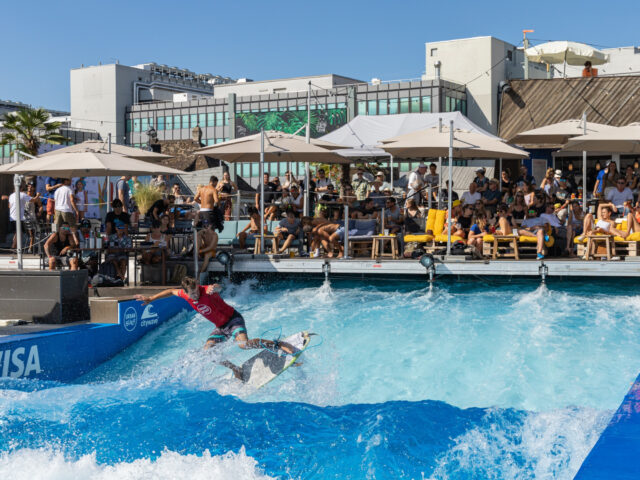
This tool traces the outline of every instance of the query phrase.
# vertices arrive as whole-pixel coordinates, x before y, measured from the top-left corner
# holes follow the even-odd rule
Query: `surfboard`
[[[285,338],[281,341],[288,343],[298,350],[292,355],[278,355],[266,349],[252,357],[241,365],[242,373],[242,377],[244,384],[254,389],[259,389],[274,379],[294,364],[309,344],[311,335],[307,331],[302,331]]]

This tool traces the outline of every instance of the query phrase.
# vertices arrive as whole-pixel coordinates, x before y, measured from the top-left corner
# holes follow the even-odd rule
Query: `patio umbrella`
[[[65,153],[49,156],[43,156],[17,163],[6,164],[0,167],[0,174],[30,174],[66,178],[89,176],[149,175],[168,174],[179,175],[186,172],[157,164],[143,161],[115,153],[100,153],[81,151],[79,152]]]
[[[458,129],[454,128],[453,120],[449,122],[449,127],[436,127],[407,134],[383,140],[381,148],[389,153],[406,158],[449,156],[449,186],[452,182],[452,172],[453,158],[503,158],[520,159],[529,157],[527,152],[511,146],[499,139],[478,133]],[[451,251],[451,229],[452,189],[448,187],[448,221],[447,256]]]
[[[89,152],[102,153],[109,153],[109,147],[108,142],[97,140],[88,140],[81,143],[58,149],[39,155],[39,157],[49,157],[65,153]],[[111,152],[140,160],[152,162],[159,162],[159,161],[172,158],[171,156],[128,146],[111,143]]]
[[[569,140],[562,150],[569,151],[583,150],[587,152],[615,153],[626,154],[640,154],[640,123],[633,123],[623,127],[614,127],[613,129],[575,137]]]
[[[571,119],[518,133],[507,141],[511,143],[521,145],[552,145],[557,146],[564,145],[572,138],[578,136],[585,135],[585,119]],[[617,128],[609,125],[593,123],[586,124],[586,134],[598,133],[604,131],[610,131]]]
[[[586,44],[577,42],[565,41],[552,41],[530,47],[525,50],[525,54],[530,61],[551,64],[555,64],[566,63],[570,65],[579,66],[584,65],[585,61],[590,61],[594,65],[601,65],[609,61],[609,55],[602,52]]]
[[[349,164],[350,160],[328,150],[345,148],[335,144],[311,138],[309,144],[304,137],[277,131],[263,131],[258,134],[236,139],[199,149],[195,153],[212,156],[231,163],[254,162],[260,162],[260,212],[262,225],[264,225],[264,186],[263,179],[264,163],[273,162],[313,162],[335,164]],[[309,186],[307,183],[305,190],[305,203],[309,204]],[[264,247],[264,232],[261,227],[261,251]]]

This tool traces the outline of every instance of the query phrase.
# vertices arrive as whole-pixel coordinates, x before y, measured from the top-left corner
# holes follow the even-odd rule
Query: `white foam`
[[[144,479],[173,480],[179,478],[228,480],[260,479],[269,479],[259,467],[256,460],[246,455],[244,447],[237,453],[230,452],[223,455],[211,455],[207,449],[201,455],[185,454],[164,450],[157,459],[140,459],[130,462],[123,462],[112,465],[104,465],[97,462],[95,453],[85,455],[77,459],[70,459],[58,451],[47,449],[23,449],[0,455],[0,477],[15,480],[73,480],[78,479],[107,480],[114,479],[123,480]]]

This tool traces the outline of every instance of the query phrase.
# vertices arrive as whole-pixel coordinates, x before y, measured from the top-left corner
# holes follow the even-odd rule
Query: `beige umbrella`
[[[335,164],[349,164],[350,160],[329,151],[341,149],[346,147],[321,140],[311,139],[308,144],[304,137],[276,131],[264,131],[264,162],[309,162]],[[232,163],[243,163],[260,162],[261,148],[261,133],[213,145],[199,149],[195,153],[211,156]]]
[[[586,61],[590,61],[594,65],[601,65],[609,61],[609,55],[602,52],[586,44],[577,42],[565,41],[552,41],[530,47],[525,50],[525,54],[530,61],[541,63],[554,64],[566,63],[570,65],[578,66],[583,65]]]
[[[404,158],[431,157],[448,156],[450,146],[453,148],[453,157],[462,158],[499,158],[520,159],[529,157],[527,152],[509,145],[501,140],[478,133],[454,128],[453,135],[453,144],[450,145],[450,128],[445,126],[441,130],[437,127],[418,131],[384,140],[380,148],[396,156]]]
[[[576,137],[569,140],[562,150],[571,151],[582,150],[588,152],[615,153],[626,154],[640,154],[640,123],[633,123],[623,127],[614,127],[613,129]]]
[[[6,164],[0,167],[0,174],[30,174],[66,178],[89,176],[149,175],[167,174],[176,175],[184,174],[183,171],[153,163],[139,160],[115,153],[85,152],[61,153],[57,155],[39,157],[18,163]]]
[[[102,153],[109,154],[109,148],[108,142],[97,140],[88,140],[81,143],[58,149],[39,155],[39,157],[49,157],[65,153],[90,152]],[[111,152],[140,160],[153,162],[172,158],[171,156],[128,146],[111,143]]]
[[[383,140],[381,148],[391,154],[405,158],[428,157],[449,157],[449,185],[452,185],[452,172],[453,158],[500,158],[521,159],[529,156],[526,151],[510,146],[499,139],[478,133],[453,128],[455,124],[451,121],[448,127],[436,127],[407,134]],[[448,225],[451,227],[452,189],[448,187]],[[451,254],[451,228],[448,228],[447,249],[447,255]]]
[[[509,139],[509,142],[520,145],[555,145],[553,146],[565,145],[571,138],[583,135],[585,135],[585,124],[583,119],[572,119],[521,132]],[[586,134],[615,130],[616,127],[608,125],[593,123],[586,124]]]

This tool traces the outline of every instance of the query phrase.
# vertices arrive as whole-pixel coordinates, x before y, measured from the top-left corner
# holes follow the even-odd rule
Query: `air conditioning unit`
[[[183,92],[181,93],[174,93],[173,96],[173,102],[176,103],[183,102],[187,102],[200,99],[200,95],[192,93]]]

